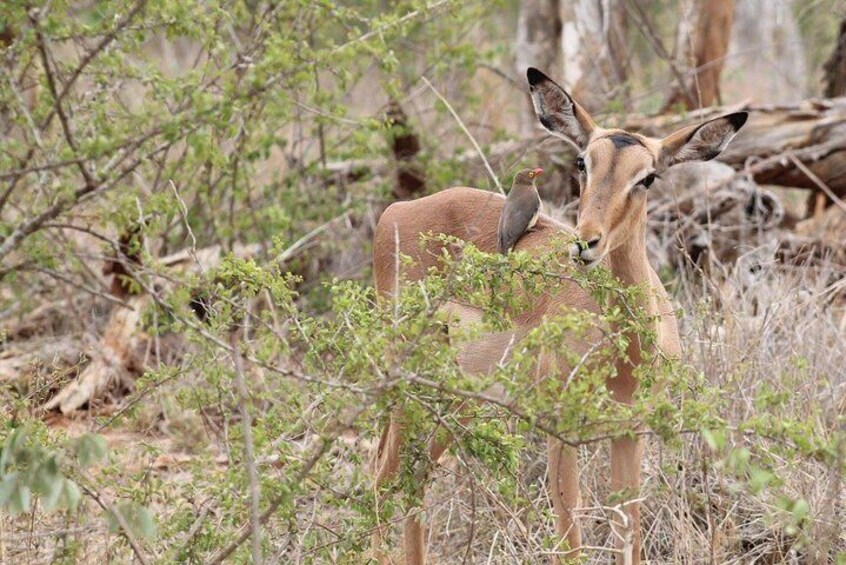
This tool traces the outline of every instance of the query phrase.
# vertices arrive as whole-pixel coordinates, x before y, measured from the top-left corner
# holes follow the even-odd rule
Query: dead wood
[[[411,128],[408,118],[398,101],[392,100],[389,105],[386,117],[391,124],[389,135],[391,151],[397,166],[396,182],[391,194],[398,200],[408,200],[422,193],[426,187],[425,173],[421,167],[413,160],[421,150],[421,144],[416,134]]]
[[[59,409],[61,413],[66,414],[78,409],[98,396],[114,381],[128,374],[136,344],[141,337],[138,328],[142,310],[150,298],[142,295],[129,297],[131,308],[117,306],[113,308],[98,346],[91,351],[92,360],[75,381],[70,382],[44,405],[45,411]]]
[[[5,348],[0,354],[0,382],[9,382],[19,380],[28,380],[33,374],[41,372],[41,368],[49,368],[50,372],[61,371],[73,366],[80,362],[80,354],[78,346],[72,338],[67,337],[59,339],[32,340],[24,345]]]
[[[668,115],[632,118],[625,123],[626,128],[659,137],[685,125],[694,123],[732,111],[743,110],[749,111],[750,119],[719,159],[761,184],[769,184],[820,191],[820,187],[789,159],[788,152],[801,161],[841,199],[846,193],[846,97],[830,99],[810,99],[794,105],[760,105],[710,108],[693,112],[683,117]]]
[[[141,340],[145,339],[141,323],[141,314],[151,301],[151,296],[136,291],[127,298],[129,307],[115,306],[110,313],[97,344],[85,352],[92,360],[82,371],[76,380],[70,382],[44,405],[44,409],[49,411],[58,409],[63,415],[72,412],[100,397],[115,383],[123,382],[131,386],[131,375],[137,372],[135,352]],[[187,271],[205,271],[218,265],[225,255],[222,246],[217,245],[197,250],[186,249],[163,258],[158,262],[174,274]],[[137,255],[122,258],[116,257],[114,262],[121,266],[117,270],[113,265],[108,271],[125,278],[133,271],[132,261],[137,267]],[[256,255],[261,249],[259,244],[235,245],[233,255],[244,258]],[[170,278],[154,277],[155,285],[163,289],[171,285]],[[124,292],[125,281],[120,281],[113,289]]]

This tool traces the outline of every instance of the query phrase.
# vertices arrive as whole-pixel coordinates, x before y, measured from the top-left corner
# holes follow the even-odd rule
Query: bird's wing
[[[538,206],[520,206],[516,202],[507,200],[500,217],[498,232],[499,251],[504,254],[508,252],[517,242],[527,230],[532,219],[538,212]]]

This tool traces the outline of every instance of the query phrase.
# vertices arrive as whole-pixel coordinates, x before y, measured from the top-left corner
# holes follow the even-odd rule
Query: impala
[[[519,240],[513,249],[537,253],[550,248],[554,239],[566,234],[579,241],[568,248],[569,258],[588,268],[601,263],[624,285],[639,285],[646,289],[647,312],[655,322],[655,352],[671,358],[680,354],[680,340],[673,308],[663,285],[648,261],[645,242],[648,189],[658,174],[670,166],[685,161],[714,159],[726,146],[748,118],[745,112],[729,114],[678,131],[660,140],[625,131],[598,127],[587,112],[561,87],[537,69],[528,68],[527,77],[537,118],[546,130],[575,144],[580,149],[576,164],[580,174],[581,192],[575,233],[549,217],[541,215],[534,227]],[[373,263],[376,288],[381,298],[388,300],[398,292],[397,281],[419,281],[430,267],[437,266],[441,243],[431,242],[421,249],[419,235],[428,233],[452,235],[490,253],[497,251],[497,224],[505,200],[500,194],[459,186],[414,201],[391,204],[380,218],[373,240]],[[493,370],[500,359],[507,356],[510,344],[558,313],[574,308],[598,313],[598,306],[589,293],[574,282],[563,280],[551,295],[536,298],[527,312],[516,317],[511,331],[485,335],[463,347],[457,358],[463,372],[484,373]],[[611,441],[610,490],[626,494],[622,504],[626,517],[626,536],[618,536],[617,563],[639,563],[641,542],[637,496],[640,484],[642,441],[630,435]],[[573,513],[580,505],[577,450],[553,438],[548,438],[548,478],[558,534],[566,539],[571,550],[567,557],[576,557],[582,544],[580,527]],[[383,432],[372,464],[377,490],[397,473],[402,442],[401,412],[395,411]],[[627,358],[615,360],[617,374],[606,383],[614,402],[632,403],[638,384],[632,372],[643,357],[637,340],[632,339]],[[405,564],[414,565],[425,563],[423,527],[415,514],[405,517],[403,527]],[[537,364],[549,377],[567,376],[571,367],[562,366],[562,355],[548,360],[539,357]],[[599,334],[572,338],[568,346],[573,351],[584,351]],[[374,533],[374,557],[383,564],[391,562],[380,549],[382,531]],[[429,445],[431,459],[436,462],[448,446],[442,442]],[[470,319],[479,314],[465,307],[458,315]],[[401,263],[397,253],[411,257],[412,263]]]

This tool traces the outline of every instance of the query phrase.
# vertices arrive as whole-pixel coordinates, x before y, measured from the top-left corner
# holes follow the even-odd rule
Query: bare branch
[[[445,105],[460,127],[475,148],[486,169],[500,193],[505,194],[497,176],[491,167],[478,143],[469,131],[457,113],[452,106],[446,99],[431,83],[424,75],[420,78],[424,83]]]

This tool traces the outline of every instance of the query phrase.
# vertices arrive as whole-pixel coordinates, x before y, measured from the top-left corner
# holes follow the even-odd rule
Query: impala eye
[[[657,176],[655,173],[652,173],[648,175],[638,183],[641,184],[641,185],[648,189],[653,183],[655,180]]]
[[[576,162],[576,166],[579,172],[585,172],[585,162],[583,158],[581,157],[577,157]]]

